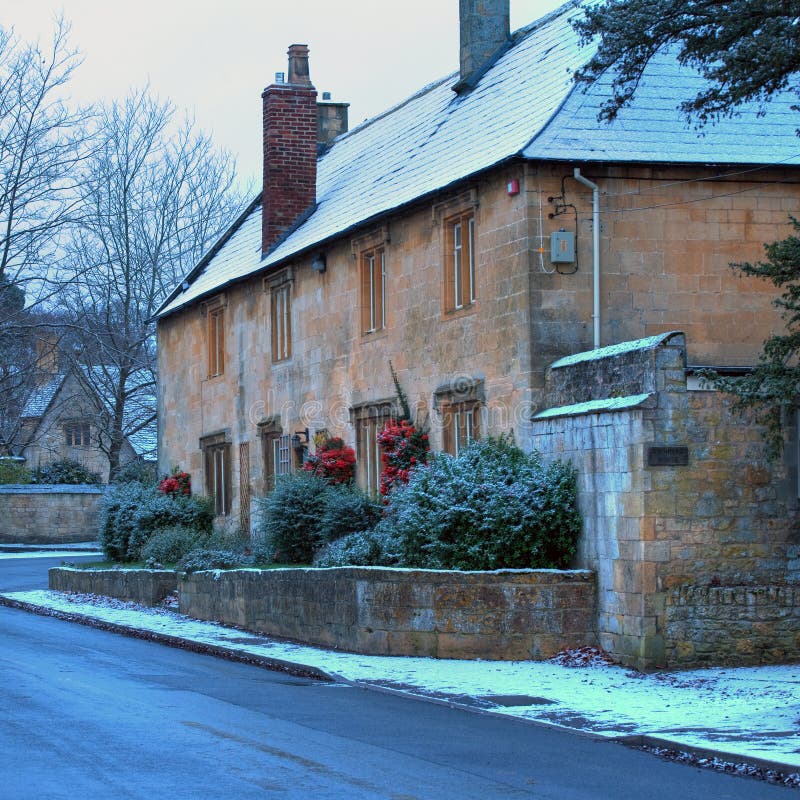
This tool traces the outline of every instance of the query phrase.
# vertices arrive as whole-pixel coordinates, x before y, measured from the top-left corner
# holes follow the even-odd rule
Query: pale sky
[[[80,103],[112,99],[149,82],[152,93],[193,114],[199,126],[237,157],[240,181],[261,182],[261,91],[273,80],[275,72],[287,70],[286,50],[291,43],[309,44],[311,79],[320,94],[331,91],[333,101],[350,102],[350,128],[458,68],[458,0],[403,0],[396,2],[353,0],[295,0],[279,3],[272,0],[125,0],[4,0],[0,14],[0,26],[14,29],[20,39],[50,41],[54,16],[61,11],[72,26],[70,41],[85,57],[70,86],[72,97]],[[511,0],[511,29],[520,28],[560,5],[561,0]]]

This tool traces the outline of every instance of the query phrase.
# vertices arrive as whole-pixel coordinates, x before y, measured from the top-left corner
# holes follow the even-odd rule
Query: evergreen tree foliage
[[[584,44],[598,36],[598,51],[576,75],[578,81],[591,83],[609,71],[613,72],[613,95],[602,107],[601,118],[612,120],[633,98],[648,62],[660,51],[675,49],[679,63],[695,68],[709,82],[700,92],[682,103],[682,110],[701,124],[735,114],[737,105],[753,101],[764,104],[776,93],[789,89],[797,91],[800,72],[800,2],[794,0],[641,0],[606,0],[585,6],[585,14],[573,23]]]
[[[742,377],[721,377],[712,373],[706,376],[717,388],[735,395],[735,407],[740,410],[753,409],[756,421],[766,426],[766,438],[771,457],[778,457],[783,441],[783,410],[794,410],[800,407],[800,365],[797,360],[800,349],[800,235],[800,221],[790,218],[796,233],[783,240],[765,245],[767,261],[762,262],[733,264],[745,274],[770,280],[782,293],[773,303],[781,310],[786,326],[785,332],[772,335],[765,343],[757,365],[752,372]]]

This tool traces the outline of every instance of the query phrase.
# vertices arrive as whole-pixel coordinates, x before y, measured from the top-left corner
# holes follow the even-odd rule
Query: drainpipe
[[[600,339],[600,230],[599,207],[599,186],[581,175],[580,168],[574,167],[574,179],[592,190],[593,248],[593,346],[595,350],[601,346]]]

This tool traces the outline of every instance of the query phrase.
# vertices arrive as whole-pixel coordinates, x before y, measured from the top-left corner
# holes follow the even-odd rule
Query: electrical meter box
[[[551,254],[550,258],[552,263],[574,263],[575,259],[575,236],[573,232],[561,230],[556,232],[551,233],[550,238],[551,250]]]

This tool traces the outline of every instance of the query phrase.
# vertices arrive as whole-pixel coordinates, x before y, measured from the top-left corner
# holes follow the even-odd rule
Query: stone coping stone
[[[228,573],[247,572],[277,574],[284,573],[322,573],[339,572],[350,577],[372,577],[379,573],[384,578],[396,573],[405,580],[416,575],[429,578],[438,577],[462,582],[466,578],[474,582],[503,582],[512,576],[516,583],[525,580],[538,583],[547,582],[553,583],[568,580],[592,580],[594,571],[581,569],[571,570],[547,569],[508,569],[467,571],[378,566],[338,566],[336,567],[301,567],[262,569],[256,567],[222,570],[199,570],[190,574],[197,574],[203,572],[223,572]]]

